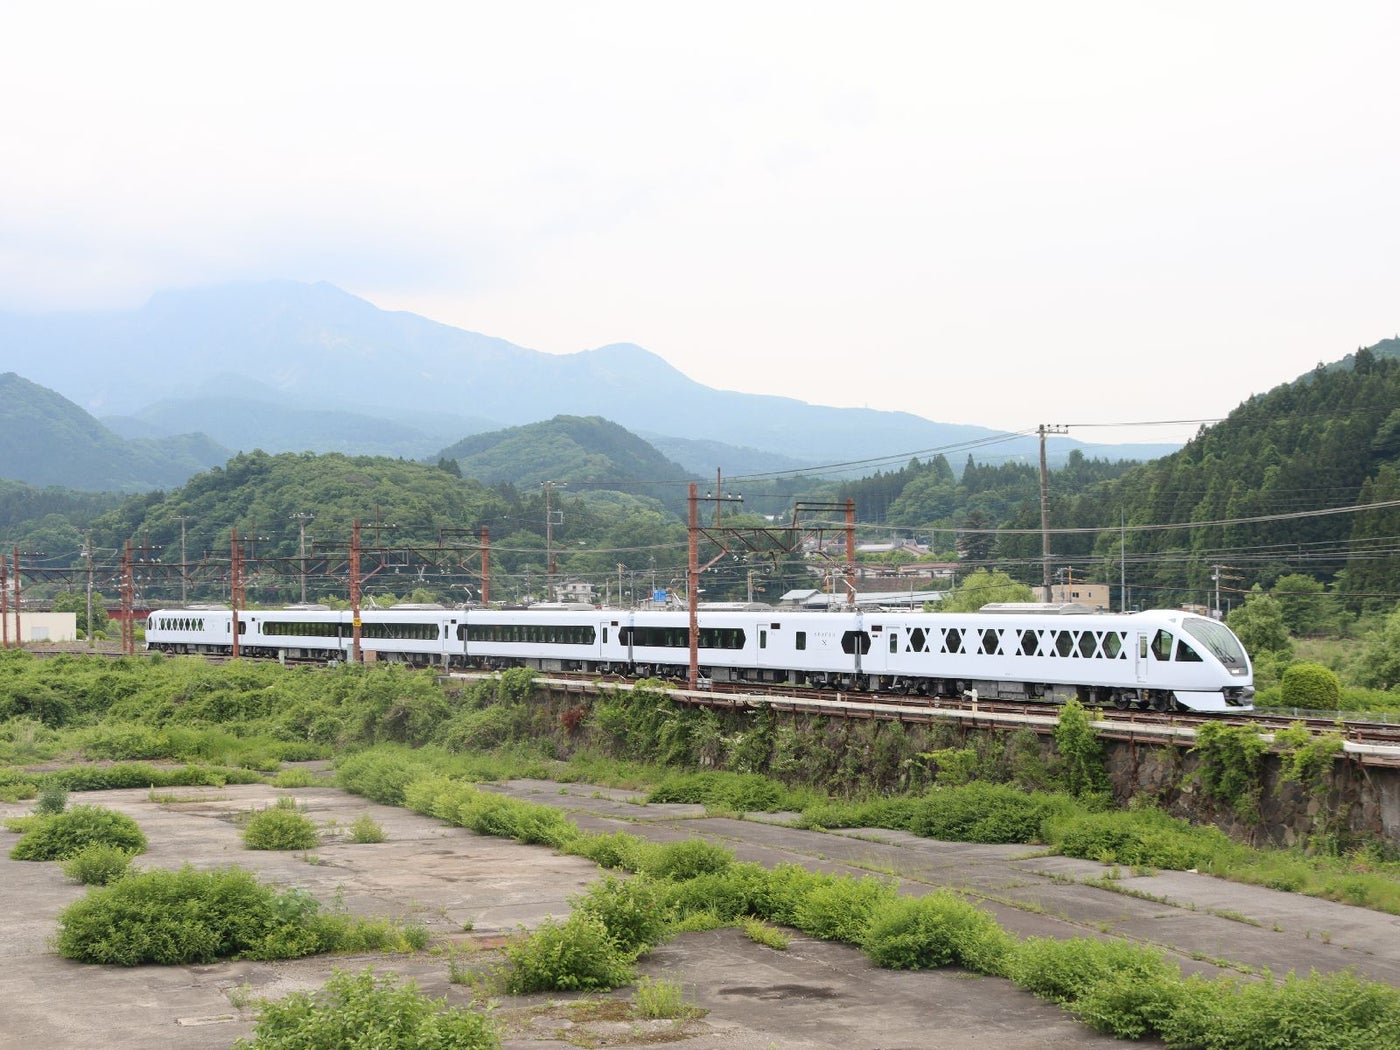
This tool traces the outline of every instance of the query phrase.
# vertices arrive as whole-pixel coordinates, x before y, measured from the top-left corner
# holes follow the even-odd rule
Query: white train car
[[[1095,614],[1077,607],[1011,605],[964,614],[899,612],[700,609],[697,663],[702,676],[718,682],[788,683],[846,690],[1054,702],[1076,697],[1090,705],[1163,710],[1238,711],[1252,708],[1252,667],[1237,637],[1223,624],[1185,611],[1161,610],[1131,614]],[[501,668],[520,665],[546,672],[587,671],[684,678],[689,668],[688,613],[556,606],[521,610],[459,610],[424,607],[364,611],[360,627],[361,651],[370,659],[456,667]],[[244,655],[297,659],[345,660],[351,656],[353,626],[349,611],[307,607],[239,612],[239,647]],[[232,614],[227,608],[153,611],[147,622],[147,648],[176,653],[228,653],[232,642]]]

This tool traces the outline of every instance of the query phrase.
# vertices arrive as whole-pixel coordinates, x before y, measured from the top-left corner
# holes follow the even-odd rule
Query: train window
[[[871,644],[870,635],[862,631],[845,631],[841,643],[842,651],[847,654],[853,654],[858,650],[863,655],[869,652]]]
[[[1170,661],[1173,644],[1173,637],[1169,632],[1159,629],[1154,636],[1151,643],[1151,650],[1155,658],[1162,661]]]
[[[994,629],[986,629],[981,632],[981,653],[987,655],[996,655],[998,651],[1000,642],[1000,633]]]
[[[888,635],[889,643],[889,652],[895,655],[898,651],[898,641],[899,639],[898,632],[893,631]]]
[[[943,651],[947,653],[957,653],[961,651],[962,639],[962,633],[960,629],[955,628],[951,628],[943,631]]]
[[[1122,643],[1123,635],[1117,632],[1110,632],[1104,637],[1103,648],[1105,656],[1110,659],[1115,659],[1124,655]]]
[[[1202,662],[1201,656],[1184,640],[1178,640],[1175,658],[1177,662]]]
[[[1079,636],[1078,652],[1080,656],[1086,658],[1091,658],[1096,655],[1097,642],[1097,638],[1094,632],[1086,631]]]
[[[1058,631],[1055,636],[1055,655],[1062,657],[1068,657],[1072,655],[1074,651],[1074,640],[1070,632],[1066,631]]]
[[[926,633],[923,628],[916,627],[910,633],[910,645],[911,651],[918,652],[927,652],[927,640]]]
[[[609,629],[606,625],[602,627],[602,640],[603,644],[607,644],[609,635]]]
[[[795,648],[799,651],[804,651],[806,648],[806,631],[797,631],[795,637]]]
[[[1028,656],[1032,656],[1036,655],[1038,647],[1038,633],[1033,630],[1022,630],[1020,637],[1020,646],[1019,651],[1020,655]]]
[[[759,628],[759,649],[766,649],[767,645],[767,637],[768,633],[766,629]]]

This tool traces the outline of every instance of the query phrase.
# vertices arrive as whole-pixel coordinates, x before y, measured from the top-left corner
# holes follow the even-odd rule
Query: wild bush
[[[620,948],[601,919],[591,914],[575,912],[562,922],[547,918],[534,932],[505,946],[506,965],[501,974],[506,990],[514,995],[547,991],[589,991],[610,989],[630,983],[634,976],[631,956]]]
[[[261,1001],[252,1038],[235,1042],[235,1050],[339,1050],[346,1047],[374,1047],[383,1050],[428,1050],[434,1048],[461,1050],[498,1050],[501,1041],[492,1021],[479,1012],[446,1006],[446,999],[432,1000],[420,993],[411,981],[400,986],[393,978],[365,971],[357,975],[338,970],[319,992],[296,992],[280,999]]]
[[[1154,808],[1081,814],[1052,822],[1047,829],[1053,844],[1062,855],[1114,864],[1137,865],[1176,870],[1204,867],[1211,859],[1235,852],[1235,848],[1230,839],[1216,828],[1192,825]]]
[[[797,902],[793,916],[793,925],[805,932],[821,939],[857,944],[862,942],[872,916],[895,900],[895,889],[889,881],[871,876],[825,877]]]
[[[901,897],[874,908],[859,944],[866,955],[879,966],[892,969],[927,969],[957,964],[980,973],[1001,974],[1015,943],[991,915],[949,891],[938,891],[920,898]]]
[[[66,786],[56,780],[48,780],[38,787],[34,812],[39,815],[50,816],[62,813],[67,807],[69,792]]]
[[[147,844],[144,834],[132,818],[112,810],[92,805],[80,805],[55,815],[39,817],[30,825],[10,852],[11,859],[39,861],[68,859],[89,845],[99,844],[119,848],[134,854],[144,852]]]
[[[276,806],[253,813],[243,831],[244,848],[255,850],[304,850],[313,849],[320,844],[320,836],[316,824],[306,816],[293,808]]]
[[[1179,971],[1168,962],[1159,950],[1119,940],[1029,938],[1018,945],[1007,960],[1007,973],[1015,983],[1036,995],[1062,1005],[1072,1007],[1087,995],[1101,981],[1120,975],[1129,980],[1145,984],[1164,982],[1180,976]]]
[[[1249,822],[1257,822],[1263,781],[1262,764],[1269,747],[1256,730],[1248,726],[1232,726],[1219,723],[1207,723],[1196,730],[1196,744],[1190,752],[1200,759],[1194,776],[1205,795],[1219,803],[1230,806],[1240,819]]]
[[[623,880],[610,875],[591,885],[584,893],[570,898],[570,904],[575,910],[595,917],[601,920],[615,944],[626,954],[635,956],[660,943],[668,931],[667,912],[663,904],[663,892],[651,878],[643,875]]]
[[[369,815],[364,814],[354,820],[350,827],[350,841],[357,844],[373,844],[385,841],[386,835],[382,826]]]
[[[654,845],[652,849],[646,850],[641,859],[641,871],[657,879],[681,881],[701,875],[722,871],[733,862],[733,853],[723,847],[698,838]]]
[[[108,885],[124,875],[128,870],[133,853],[118,847],[97,843],[93,843],[81,849],[62,862],[62,870],[67,878],[85,885]]]

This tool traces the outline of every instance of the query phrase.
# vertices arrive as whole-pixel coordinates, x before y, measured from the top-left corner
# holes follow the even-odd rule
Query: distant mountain
[[[132,492],[177,485],[195,473],[226,461],[230,452],[200,433],[152,440],[125,440],[61,395],[11,373],[0,376],[0,477],[36,486],[56,486],[85,491]]]
[[[559,416],[547,421],[473,436],[442,450],[436,458],[456,461],[463,475],[487,483],[508,482],[524,489],[550,481],[621,490],[633,489],[638,482],[685,482],[693,474],[667,459],[648,443],[618,425],[598,417]]]
[[[712,477],[717,465],[722,466],[727,475],[734,477],[782,472],[810,471],[817,463],[748,447],[740,447],[714,441],[686,439],[646,432],[638,434],[660,453],[699,477]]]
[[[336,448],[359,449],[367,416],[434,434],[460,416],[463,427],[445,441],[481,430],[480,420],[518,426],[560,415],[601,416],[631,430],[756,449],[803,462],[831,463],[928,450],[959,451],[977,443],[1009,437],[990,428],[938,423],[908,413],[822,407],[784,397],[719,391],[694,382],[646,349],[621,343],[569,355],[549,355],[403,312],[387,312],[330,285],[272,281],[157,294],[139,311],[32,315],[0,314],[0,367],[13,368],[104,416],[132,417],[161,429],[208,417],[221,441],[240,436],[234,447],[294,447],[312,437]],[[216,399],[258,400],[297,413],[348,413],[348,417],[320,416],[305,427],[263,432],[223,424],[207,398],[210,383],[216,384]],[[1060,459],[1074,447],[1105,459],[1166,453],[1176,445],[1137,446],[1133,453],[1061,439],[1053,443]],[[1034,458],[1038,452],[1034,437],[1019,437],[997,445],[996,455]],[[382,439],[417,448],[415,434],[386,432]],[[257,427],[273,426],[270,416],[261,415]],[[730,461],[707,466],[739,471]]]

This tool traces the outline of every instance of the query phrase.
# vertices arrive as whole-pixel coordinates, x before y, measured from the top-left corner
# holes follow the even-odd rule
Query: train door
[[[1135,680],[1138,685],[1144,685],[1149,679],[1149,654],[1150,634],[1143,632],[1137,632],[1133,649],[1134,657]]]

